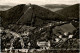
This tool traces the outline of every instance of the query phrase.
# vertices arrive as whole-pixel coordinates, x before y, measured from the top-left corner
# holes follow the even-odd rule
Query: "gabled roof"
[[[64,33],[67,32],[73,33],[72,32],[77,29],[70,23],[67,24],[65,24],[60,26],[56,26],[53,30],[54,35],[55,34],[58,34],[58,32]]]
[[[61,30],[63,30],[65,32],[72,32],[77,29],[70,23],[66,24],[65,24],[61,26],[60,25]]]

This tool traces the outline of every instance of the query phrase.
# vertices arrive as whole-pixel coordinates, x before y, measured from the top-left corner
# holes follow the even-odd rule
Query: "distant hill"
[[[42,7],[46,8],[54,12],[62,9],[71,5],[59,4],[45,4],[47,5],[42,5]]]
[[[19,23],[26,24],[31,24],[31,22],[33,22],[35,26],[36,24],[40,25],[45,23],[45,21],[48,21],[46,20],[51,21],[51,20],[54,21],[60,21],[61,20],[65,21],[68,19],[66,18],[65,20],[64,16],[61,15],[51,11],[42,7],[35,5],[31,5],[31,9],[27,9],[30,7],[24,4],[20,4],[22,5],[18,5],[6,11],[4,11],[0,12],[1,14],[2,22],[2,26],[6,26],[10,24],[14,24],[18,23],[19,25]],[[27,12],[26,13],[26,11],[27,11]],[[33,20],[35,21],[32,21]]]
[[[69,18],[70,19],[75,19],[79,20],[79,4],[75,4],[75,5],[70,6],[58,11],[55,12],[63,15],[64,15],[64,16]]]
[[[64,8],[69,6],[70,5],[60,4],[47,4],[42,6],[45,6],[43,7],[50,8]]]
[[[0,11],[4,11],[9,9],[13,7],[14,6],[4,5],[0,5]]]

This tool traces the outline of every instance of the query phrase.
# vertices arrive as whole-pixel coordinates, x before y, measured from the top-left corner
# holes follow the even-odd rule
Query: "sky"
[[[65,4],[72,5],[78,3],[80,3],[80,1],[78,0],[0,0],[0,5],[11,5],[24,4],[30,4],[28,3],[40,5],[49,4]]]

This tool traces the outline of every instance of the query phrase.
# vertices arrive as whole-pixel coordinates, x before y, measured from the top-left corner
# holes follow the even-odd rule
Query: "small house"
[[[49,49],[50,47],[50,41],[46,42],[47,41],[40,41],[42,42],[37,41],[37,45],[42,49]]]

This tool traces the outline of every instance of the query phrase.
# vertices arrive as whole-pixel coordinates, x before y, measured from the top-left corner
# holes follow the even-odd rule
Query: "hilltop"
[[[39,25],[43,24],[43,21],[45,23],[45,19],[47,21],[48,20],[49,21],[53,20],[53,21],[57,21],[57,20],[60,21],[60,20],[66,21],[67,20],[67,18],[65,19],[64,16],[61,15],[39,6],[37,5],[31,5],[31,9],[28,10],[29,7],[28,5],[22,4],[21,5],[18,5],[8,10],[0,12],[1,13],[1,19],[2,19],[2,26],[6,26],[10,24],[16,24],[17,23],[19,24],[19,23],[22,23],[22,24],[30,24],[32,22],[33,19],[35,24],[34,25],[38,24]],[[39,22],[42,22],[42,23]],[[27,10],[28,10],[28,11]],[[27,12],[26,12],[27,11]],[[25,13],[25,14],[24,14]]]

